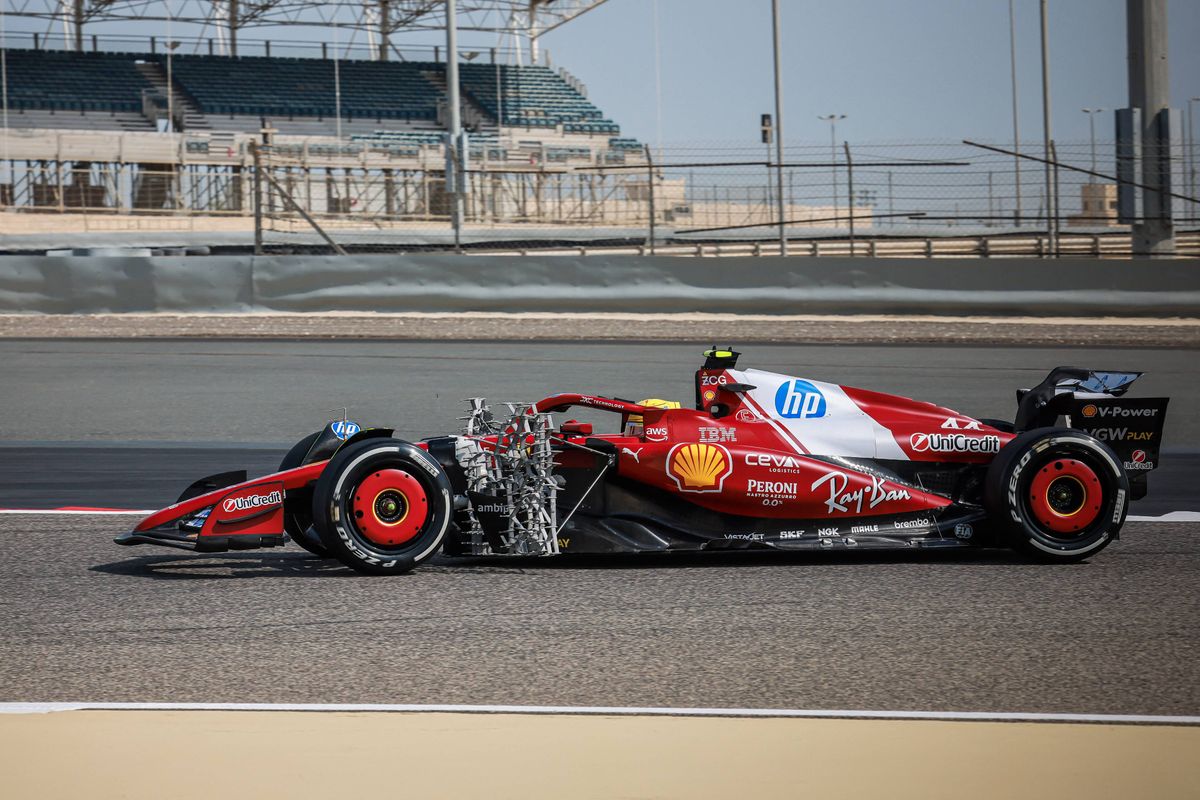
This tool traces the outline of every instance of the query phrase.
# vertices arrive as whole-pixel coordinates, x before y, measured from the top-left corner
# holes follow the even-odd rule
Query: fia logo
[[[826,399],[818,389],[806,380],[795,379],[783,383],[775,394],[775,409],[780,417],[789,419],[802,418],[820,418],[825,416],[827,409]]]

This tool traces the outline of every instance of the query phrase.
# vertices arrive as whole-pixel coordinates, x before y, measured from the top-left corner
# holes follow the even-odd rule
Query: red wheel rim
[[[1077,534],[1092,524],[1099,516],[1103,503],[1103,488],[1094,470],[1083,462],[1070,458],[1059,458],[1047,462],[1036,474],[1030,485],[1029,496],[1033,516],[1041,526],[1050,531],[1061,534]]]
[[[411,474],[398,469],[384,469],[372,473],[362,480],[354,490],[351,507],[355,525],[365,538],[377,545],[391,547],[406,544],[417,536],[427,519],[429,512],[428,499],[422,486]]]

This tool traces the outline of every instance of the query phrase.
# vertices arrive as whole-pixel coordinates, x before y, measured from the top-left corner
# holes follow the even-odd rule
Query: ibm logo
[[[826,400],[820,391],[809,382],[799,379],[784,382],[777,391],[775,397],[775,408],[778,415],[783,418],[819,418],[825,416],[827,409]]]

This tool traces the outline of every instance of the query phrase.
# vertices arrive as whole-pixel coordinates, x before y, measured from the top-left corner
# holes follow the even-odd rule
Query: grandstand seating
[[[124,53],[86,53],[11,49],[7,51],[8,99],[10,109],[40,109],[66,111],[140,112],[142,108],[142,90],[153,88],[135,69],[135,60],[141,56]]]
[[[173,73],[175,81],[205,114],[236,114],[328,117],[336,115],[334,63],[328,60],[291,58],[194,56],[185,56],[174,58]],[[424,65],[409,62],[345,61],[338,64],[341,89],[341,113],[346,118],[363,117],[377,119],[436,120],[439,89],[422,74]]]
[[[619,134],[619,126],[604,117],[603,113],[553,71],[543,66],[521,66],[466,63],[460,65],[460,78],[464,92],[493,118],[498,118],[503,103],[504,126],[555,128],[561,124],[565,133]],[[500,90],[496,91],[498,73]]]
[[[253,120],[255,127],[259,116],[277,119],[321,121],[336,116],[334,62],[322,59],[212,56],[179,54],[172,57],[172,74],[176,88],[204,115]],[[143,91],[154,88],[135,66],[140,61],[156,62],[165,68],[165,54],[82,53],[9,49],[8,54],[10,108],[140,113]],[[620,128],[559,75],[547,67],[464,63],[459,66],[465,98],[495,120],[503,107],[503,126],[565,134],[616,137]],[[445,64],[439,62],[339,61],[341,115],[344,120],[397,121],[407,127],[437,128],[439,105],[445,104]],[[403,149],[437,143],[437,131],[429,131],[426,139],[382,142]],[[638,143],[613,137],[614,149],[637,149]],[[363,139],[378,139],[379,130]]]

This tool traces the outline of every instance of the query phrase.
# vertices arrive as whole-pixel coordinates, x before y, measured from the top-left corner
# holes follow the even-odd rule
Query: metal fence
[[[966,143],[851,143],[798,145],[786,147],[782,166],[772,162],[764,148],[696,145],[613,152],[537,146],[514,159],[506,148],[480,148],[473,153],[461,183],[462,218],[456,232],[452,215],[453,191],[435,153],[434,168],[313,167],[299,151],[264,147],[260,164],[271,179],[265,190],[261,227],[265,242],[301,244],[314,241],[314,224],[345,248],[368,249],[464,248],[497,252],[585,252],[599,248],[683,254],[778,254],[781,226],[790,253],[951,255],[1052,254],[1128,255],[1129,227],[1118,222],[1113,142],[1055,143],[1049,165],[1028,159],[1043,157],[1040,145],[990,145],[1024,158]],[[1197,206],[1193,200],[1196,177],[1191,155],[1180,145],[1172,155],[1174,199],[1171,210],[1184,254],[1196,254]]]
[[[1110,141],[1056,143],[1047,169],[1039,143],[971,145],[963,142],[798,144],[785,147],[783,164],[775,164],[763,146],[694,143],[653,150],[630,140],[558,136],[508,129],[501,135],[480,136],[464,149],[459,225],[454,225],[454,180],[448,186],[445,150],[436,138],[384,132],[339,140],[332,137],[277,137],[270,146],[255,145],[251,134],[107,134],[114,144],[96,145],[106,135],[58,132],[4,140],[8,159],[0,159],[0,206],[16,214],[0,214],[0,235],[33,232],[189,230],[199,237],[209,230],[213,242],[272,251],[345,250],[389,252],[460,248],[470,252],[576,253],[597,250],[682,254],[778,254],[781,219],[789,253],[887,255],[1127,255],[1130,228],[1117,222],[1116,146]],[[1172,213],[1181,254],[1198,256],[1197,151],[1180,145],[1172,150]],[[58,136],[58,144],[33,151],[31,143]]]

